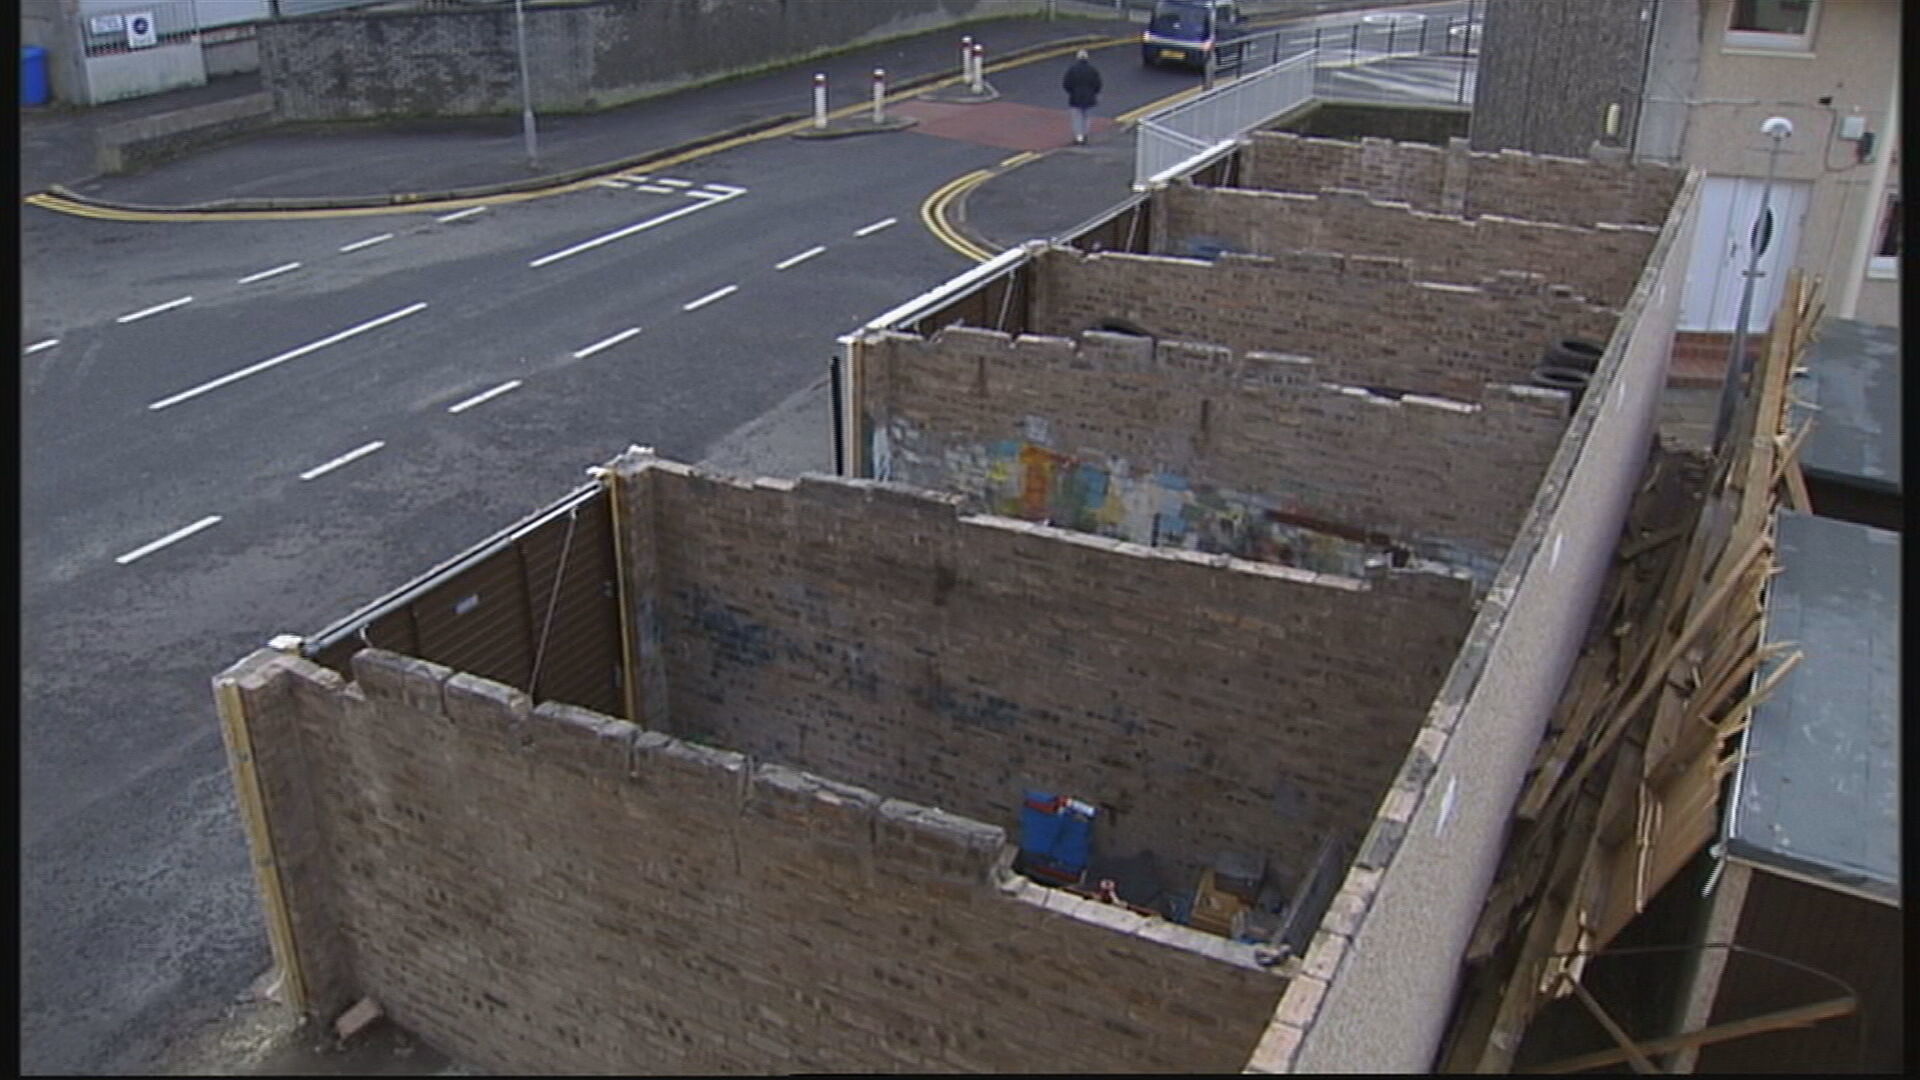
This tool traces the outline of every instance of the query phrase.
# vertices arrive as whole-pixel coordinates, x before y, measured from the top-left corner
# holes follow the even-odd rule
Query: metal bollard
[[[813,97],[813,127],[818,130],[827,127],[827,76],[823,73],[818,73],[814,76]]]
[[[875,68],[873,74],[872,105],[872,121],[876,124],[882,123],[884,119],[883,109],[885,89],[885,74],[883,68]]]
[[[960,47],[961,67],[960,77],[962,82],[970,86],[972,82],[971,70],[972,58],[972,46],[973,42],[971,36],[963,36]]]
[[[984,66],[984,46],[977,42],[972,45],[973,60],[970,90],[976,94],[984,92],[983,76]]]

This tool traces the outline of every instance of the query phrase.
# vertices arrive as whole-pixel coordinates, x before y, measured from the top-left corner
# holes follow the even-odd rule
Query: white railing
[[[1314,55],[1309,50],[1141,119],[1137,126],[1134,186],[1137,191],[1198,167],[1233,146],[1241,136],[1303,104],[1314,96]]]

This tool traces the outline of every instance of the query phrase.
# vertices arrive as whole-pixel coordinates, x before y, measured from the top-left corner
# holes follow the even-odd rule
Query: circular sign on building
[[[135,13],[126,16],[126,25],[127,43],[129,48],[140,48],[151,47],[157,44],[157,36],[152,13]]]

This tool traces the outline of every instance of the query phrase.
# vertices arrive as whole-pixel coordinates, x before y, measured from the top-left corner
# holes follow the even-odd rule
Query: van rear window
[[[1202,40],[1208,36],[1209,13],[1202,7],[1168,7],[1155,12],[1149,24],[1149,31],[1157,35],[1185,40]]]

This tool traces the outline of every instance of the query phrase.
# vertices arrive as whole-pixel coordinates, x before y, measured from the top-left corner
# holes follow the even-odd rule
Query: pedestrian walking
[[[1068,96],[1068,104],[1072,115],[1074,139],[1075,144],[1084,144],[1088,133],[1090,112],[1097,102],[1102,83],[1099,71],[1090,61],[1088,51],[1078,50],[1075,60],[1064,74],[1062,85]]]

